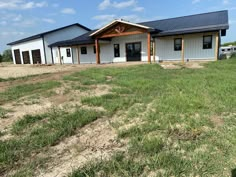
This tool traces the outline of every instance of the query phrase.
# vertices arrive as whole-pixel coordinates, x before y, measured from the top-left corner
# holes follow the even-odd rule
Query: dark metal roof
[[[155,29],[154,34],[156,31],[157,35],[155,36],[175,35],[180,34],[193,33],[198,32],[211,31],[227,29],[229,28],[228,19],[228,12],[229,11],[225,10],[224,11],[220,11],[193,15],[180,17],[161,20],[152,21],[140,23],[139,24],[151,27]]]
[[[228,11],[224,11],[212,12],[208,13],[193,15],[181,17],[167,19],[161,20],[152,21],[140,23],[138,24],[146,26],[153,28],[149,31],[151,32],[153,37],[158,36],[163,36],[174,35],[183,34],[194,33],[203,32],[214,31],[225,30],[229,28],[228,19]],[[89,35],[98,30],[94,30],[89,32],[70,40],[62,41],[51,44],[50,47],[57,46],[61,47],[64,46],[82,45],[89,44],[94,44],[94,39]]]
[[[47,34],[48,34],[61,30],[74,26],[77,26],[82,28],[88,31],[90,31],[92,30],[78,23],[74,23],[76,24],[72,24],[64,27],[59,28],[49,31],[45,32],[35,35],[19,40],[8,44],[6,45],[13,45],[29,41],[40,38]]]
[[[66,46],[79,45],[94,44],[95,42],[95,40],[94,39],[90,37],[90,33],[91,34],[96,31],[98,30],[93,30],[91,31],[90,31],[82,35],[70,40],[61,41],[54,43],[48,46],[51,47],[57,46],[59,47]]]

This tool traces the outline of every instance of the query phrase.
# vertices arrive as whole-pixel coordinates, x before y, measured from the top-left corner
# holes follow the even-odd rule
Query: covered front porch
[[[98,64],[105,63],[128,62],[138,61],[147,62],[151,63],[151,60],[155,60],[155,47],[154,40],[151,40],[151,33],[152,29],[148,27],[136,24],[121,20],[116,20],[104,27],[98,30],[92,31],[79,37],[72,40],[67,41],[63,41],[53,46],[58,52],[58,59],[60,64],[63,64],[65,60],[69,57],[69,60],[74,64],[94,63]],[[68,54],[68,48],[72,49],[71,50],[71,54]],[[64,50],[64,52],[61,51]]]

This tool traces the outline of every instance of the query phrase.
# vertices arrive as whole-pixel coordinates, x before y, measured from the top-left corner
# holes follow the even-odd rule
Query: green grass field
[[[133,66],[122,68],[94,68],[64,76],[63,80],[57,81],[50,81],[38,84],[18,85],[0,93],[0,103],[4,104],[13,100],[17,100],[29,95],[40,94],[61,86],[64,81],[69,88],[66,95],[70,95],[70,90],[77,89],[83,92],[95,85],[108,85],[113,89],[108,93],[101,96],[91,96],[83,97],[81,104],[91,107],[104,107],[104,112],[76,107],[74,111],[52,108],[49,112],[36,115],[26,115],[12,125],[11,133],[15,138],[0,142],[0,175],[8,173],[12,169],[17,168],[16,176],[34,176],[34,171],[39,168],[44,168],[45,162],[50,163],[50,159],[28,159],[35,154],[46,152],[48,148],[57,144],[65,138],[74,135],[77,130],[99,118],[106,117],[110,118],[119,115],[122,119],[111,125],[117,130],[118,140],[124,140],[128,142],[126,152],[116,152],[109,160],[97,161],[92,161],[69,175],[73,177],[102,176],[228,176],[234,176],[236,165],[236,66],[236,58],[233,59],[209,63],[202,69],[188,69],[164,70],[157,64]],[[0,116],[4,118],[7,111],[0,107]],[[0,137],[5,135],[0,130]]]
[[[109,161],[92,162],[86,166],[75,171],[72,175],[73,177],[88,176],[95,176],[99,174],[103,176],[147,176],[151,175],[158,176],[231,176],[236,166],[236,75],[236,59],[231,60],[221,61],[207,64],[204,69],[196,70],[191,69],[171,70],[163,70],[157,65],[146,65],[134,67],[117,69],[93,69],[84,71],[71,76],[71,80],[86,82],[86,84],[110,84],[116,86],[112,93],[101,97],[84,98],[83,103],[85,104],[104,107],[109,115],[115,114],[120,111],[127,115],[125,123],[133,122],[135,118],[141,123],[127,129],[119,131],[119,139],[129,139],[128,152],[115,154]],[[106,81],[106,76],[111,76],[113,79],[109,82]]]

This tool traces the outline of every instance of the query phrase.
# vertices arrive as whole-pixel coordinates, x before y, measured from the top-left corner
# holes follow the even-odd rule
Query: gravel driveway
[[[53,65],[49,66],[45,65],[22,65],[4,64],[0,65],[0,78],[6,79],[9,78],[14,78],[28,76],[33,75],[37,75],[47,73],[54,73],[66,71],[78,71],[89,68],[96,67],[106,67],[121,66],[121,67],[133,65],[144,64],[141,62],[135,62],[131,63],[124,63],[108,64],[104,64],[100,65],[92,64],[72,65]]]

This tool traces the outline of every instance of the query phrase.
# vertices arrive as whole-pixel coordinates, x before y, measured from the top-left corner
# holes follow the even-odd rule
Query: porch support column
[[[60,47],[58,47],[59,55],[59,61],[62,66],[62,60]]]
[[[147,49],[148,59],[148,63],[151,63],[151,35],[149,32],[147,35]]]
[[[156,41],[154,37],[153,39],[153,58],[154,64],[156,61]]]
[[[215,51],[215,59],[217,62],[219,55],[219,32],[217,32],[216,35],[216,39],[215,44],[216,42]]]
[[[100,49],[99,44],[99,40],[97,37],[95,40],[96,54],[96,63],[99,64],[100,64],[100,52],[99,47]]]
[[[77,50],[78,60],[78,64],[80,64],[80,48],[81,47],[77,46]]]
[[[184,43],[184,35],[182,38],[182,48],[181,55],[183,65],[185,61],[184,59],[185,57],[185,50],[184,46],[185,48]]]

